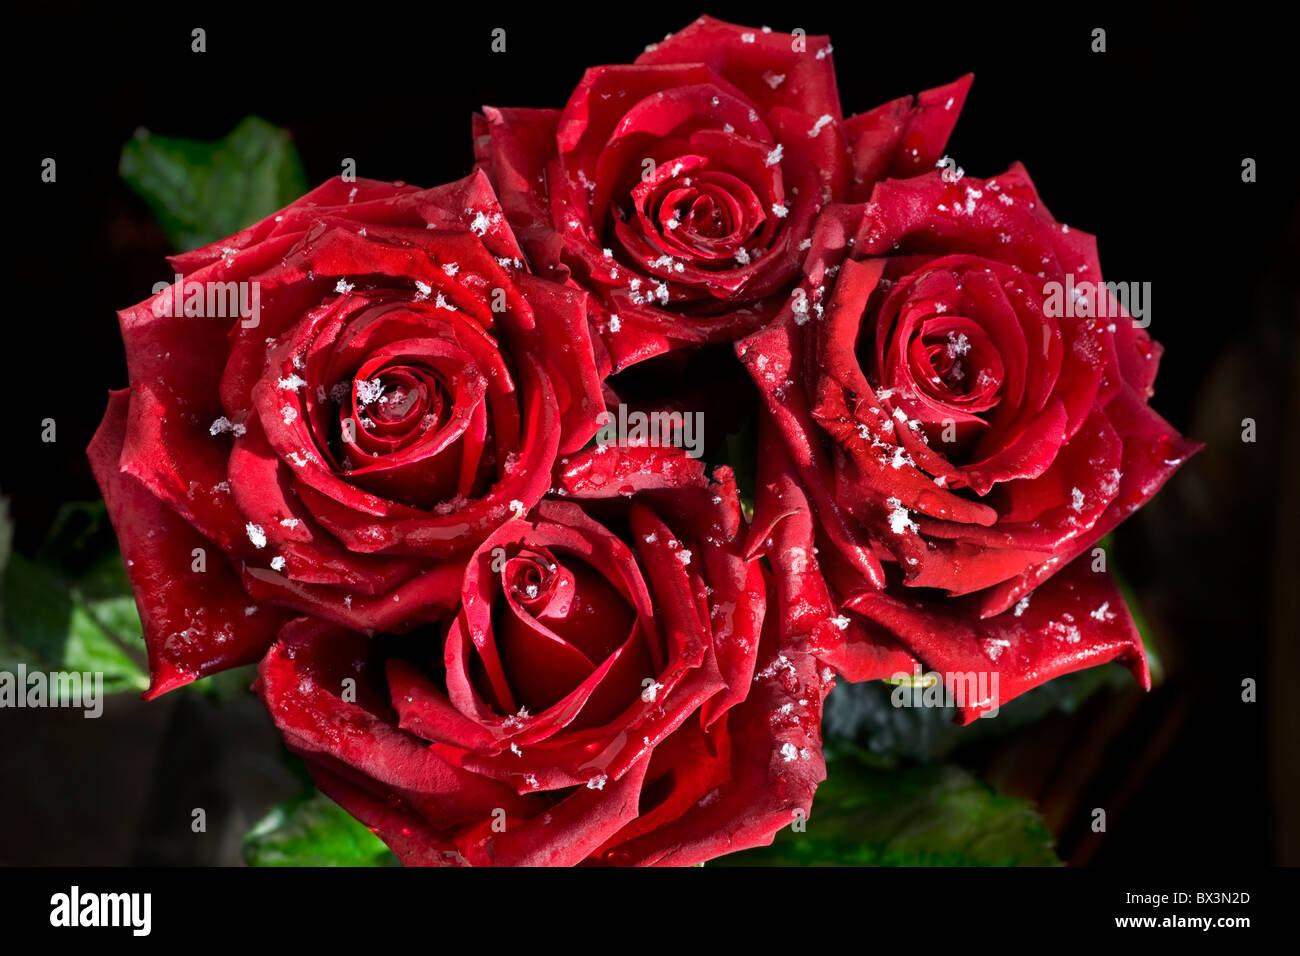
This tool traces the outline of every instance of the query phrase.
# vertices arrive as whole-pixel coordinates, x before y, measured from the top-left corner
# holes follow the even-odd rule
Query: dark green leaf
[[[894,706],[891,701],[892,686],[883,682],[839,683],[827,699],[823,729],[828,738],[851,741],[888,764],[903,761],[929,762],[944,759],[966,744],[1008,733],[1058,710],[1070,712],[1102,688],[1122,686],[1133,681],[1131,674],[1120,664],[1110,663],[1061,676],[1003,704],[997,715],[962,726],[953,722],[957,712],[952,708]]]
[[[65,504],[33,560],[19,555],[10,555],[3,576],[3,629],[0,633],[0,666],[11,668],[22,662],[32,669],[104,673],[104,691],[141,691],[149,685],[141,663],[144,651],[140,621],[103,502]]]
[[[308,797],[297,798],[278,805],[246,834],[244,840],[244,859],[250,866],[397,866],[397,860],[379,838],[325,796],[316,793]]]
[[[100,621],[103,606],[90,604],[72,589],[51,569],[14,553],[10,557],[3,580],[4,600],[4,631],[0,639],[0,669],[11,669],[20,663],[48,671],[102,672],[105,692],[141,691],[148,687],[148,678],[141,665]]]
[[[146,201],[174,243],[182,250],[194,249],[230,235],[285,206],[307,190],[301,162],[287,132],[254,116],[244,119],[225,139],[211,142],[156,136],[141,128],[122,150],[120,174]]]
[[[950,765],[929,765],[903,769],[874,769],[850,755],[831,760],[828,779],[820,786],[804,833],[795,833],[789,826],[778,833],[773,845],[726,856],[709,865],[952,866],[1057,865],[1050,833],[1032,807],[1024,801],[1002,796],[961,768]]]

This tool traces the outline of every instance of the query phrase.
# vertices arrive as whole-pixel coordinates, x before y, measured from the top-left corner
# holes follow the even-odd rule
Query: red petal
[[[970,722],[1031,688],[1063,674],[1116,659],[1127,665],[1144,687],[1150,687],[1143,645],[1119,589],[1108,574],[1092,572],[1086,556],[1073,562],[1033,593],[1027,605],[983,620],[956,602],[911,600],[881,591],[861,593],[847,603],[850,608],[886,630],[913,653],[927,670],[946,675],[986,675],[983,689],[992,691],[991,700],[963,700],[959,707],[962,722]]]
[[[88,448],[91,466],[106,501],[140,611],[148,653],[151,682],[147,700],[213,672],[257,661],[269,646],[286,615],[272,607],[256,607],[220,550],[121,468],[120,461],[126,429],[129,389],[111,392],[107,413]],[[206,571],[192,571],[195,548],[206,552]]]

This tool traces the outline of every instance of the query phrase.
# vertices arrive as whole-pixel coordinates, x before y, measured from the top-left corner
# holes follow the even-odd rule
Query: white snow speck
[[[372,379],[370,380],[357,380],[355,385],[358,404],[363,407],[375,402],[382,396],[384,389],[380,379]]]
[[[818,118],[813,127],[810,129],[808,134],[810,138],[814,138],[829,124],[833,121],[833,117],[827,113]]]
[[[222,416],[213,421],[209,428],[210,435],[214,436],[228,432],[233,433],[236,437],[240,437],[246,433],[246,425],[232,423],[228,418]]]
[[[917,523],[910,518],[908,509],[904,506],[898,498],[889,498],[886,503],[892,510],[888,517],[891,530],[896,534],[901,535],[908,531],[916,532],[919,528]]]

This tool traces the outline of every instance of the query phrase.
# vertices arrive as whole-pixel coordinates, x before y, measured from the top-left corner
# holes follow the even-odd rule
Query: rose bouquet
[[[1197,449],[1148,407],[1161,348],[1146,333],[1140,300],[1103,281],[1094,238],[1053,219],[1021,166],[985,180],[969,176],[944,154],[972,77],[845,117],[827,39],[699,19],[628,64],[594,66],[556,109],[487,108],[473,119],[474,170],[462,180],[429,189],[339,176],[230,237],[171,258],[176,280],[120,315],[130,386],[114,393],[89,454],[126,562],[148,646],[149,698],[234,666],[257,665],[256,689],[284,740],[319,788],[410,864],[694,864],[771,841],[779,829],[805,825],[825,771],[822,707],[835,682],[887,682],[910,693],[957,687],[956,716],[964,724],[1063,674],[1116,660],[1148,683],[1144,645],[1098,545]],[[702,364],[710,374],[688,387],[684,369]]]

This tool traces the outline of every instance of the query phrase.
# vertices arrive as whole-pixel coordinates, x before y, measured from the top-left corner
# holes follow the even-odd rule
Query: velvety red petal
[[[1027,604],[983,620],[956,602],[915,600],[882,591],[861,593],[847,603],[851,609],[887,631],[916,656],[926,670],[945,675],[984,674],[987,699],[964,699],[959,707],[962,722],[968,722],[998,707],[1029,689],[1065,673],[1117,659],[1128,666],[1143,687],[1150,687],[1143,645],[1119,589],[1107,573],[1094,573],[1086,556],[1071,563],[1033,593]]]
[[[845,129],[853,153],[854,181],[853,201],[866,201],[875,184],[887,176],[898,178],[913,176],[932,170],[943,155],[973,79],[973,74],[967,74],[954,82],[922,93],[914,97],[903,97],[845,120]]]
[[[145,698],[151,698],[206,675],[259,660],[287,616],[271,606],[258,606],[241,587],[239,577],[215,544],[201,534],[121,468],[121,454],[127,428],[128,389],[110,393],[108,410],[88,449],[91,466],[103,494],[140,611],[152,682]],[[193,571],[196,549],[204,551],[206,571]]]

